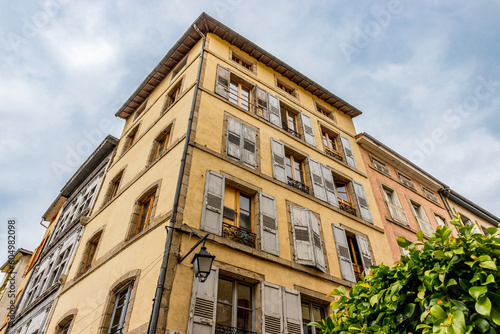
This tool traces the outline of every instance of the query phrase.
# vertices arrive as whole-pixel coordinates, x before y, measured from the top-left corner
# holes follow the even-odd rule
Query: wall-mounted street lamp
[[[199,244],[203,242],[203,244],[200,251],[195,254],[191,262],[193,266],[195,277],[197,277],[200,282],[205,282],[207,279],[211,271],[213,260],[216,258],[208,252],[205,246],[205,239],[210,235],[207,234],[198,241],[185,256],[180,259],[179,264],[197,248]]]

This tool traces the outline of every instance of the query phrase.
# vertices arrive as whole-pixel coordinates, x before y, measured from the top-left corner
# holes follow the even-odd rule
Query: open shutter
[[[372,217],[369,208],[364,189],[362,185],[358,183],[353,181],[354,192],[355,192],[359,207],[362,219],[369,222],[373,223]]]
[[[283,288],[283,301],[284,323],[284,334],[303,334],[302,323],[302,317],[300,296],[300,292],[292,289],[287,288]],[[275,333],[281,333],[280,331]]]
[[[283,322],[282,287],[274,284],[263,281],[261,285],[262,297],[262,334],[270,334],[283,333]]]
[[[242,132],[242,124],[234,119],[228,116],[227,121],[227,136],[226,151],[228,155],[239,160],[242,154],[241,152]]]
[[[370,268],[373,264],[370,248],[368,242],[368,241],[365,237],[358,235],[356,235],[356,239],[358,244],[358,247],[361,253],[362,260],[364,269],[365,271],[365,275],[369,275]]]
[[[311,145],[316,146],[314,131],[313,131],[311,118],[303,113],[301,113],[302,122],[304,134],[304,138],[307,143]]]
[[[243,124],[242,127],[243,142],[242,143],[242,162],[252,167],[257,167],[256,146],[256,130],[248,126]]]
[[[260,211],[261,241],[261,249],[266,252],[279,256],[279,245],[278,232],[277,221],[276,202],[274,197],[266,194],[262,192],[259,193]]]
[[[322,173],[320,165],[320,163],[310,158],[309,159],[309,164],[311,175],[313,192],[315,197],[323,201],[327,201],[327,199],[324,185]]]
[[[268,94],[269,112],[269,119],[271,123],[281,128],[282,124],[281,123],[281,116],[280,109],[279,98],[276,97],[270,94]]]
[[[223,204],[225,177],[208,169],[206,175],[206,180],[203,204],[200,228],[203,230],[220,236],[222,232]]]
[[[349,139],[341,135],[340,136],[340,137],[343,149],[347,164],[352,167],[357,169],[356,165],[349,140]]]
[[[338,254],[340,268],[342,275],[343,279],[351,282],[356,283],[356,278],[354,272],[348,243],[344,228],[334,224],[332,224],[333,233],[336,245],[337,254]]]
[[[310,224],[313,238],[313,246],[316,264],[316,267],[323,272],[326,272],[326,268],[323,250],[322,245],[318,219],[313,213],[309,211]]]
[[[334,183],[334,181],[331,169],[321,164],[322,165],[320,165],[324,182],[327,201],[329,203],[334,206],[338,208],[340,206],[339,205],[335,188]]]
[[[268,101],[267,100],[268,95],[266,91],[258,87],[255,87],[253,92],[254,100],[254,105],[256,109],[255,112],[258,115],[260,115],[269,121]],[[260,113],[258,109],[262,110]]]
[[[227,69],[219,65],[217,65],[217,75],[215,87],[215,93],[225,98],[225,99],[229,99],[229,95],[230,75],[230,71]]]
[[[296,262],[302,264],[316,266],[313,246],[311,241],[312,237],[310,228],[309,217],[309,210],[303,207],[291,206],[291,218],[293,230],[294,245],[295,255]]]
[[[271,137],[271,149],[273,168],[273,177],[278,180],[286,183],[287,181],[285,169],[285,158],[284,145],[280,142]]]
[[[215,334],[216,309],[217,299],[218,275],[218,267],[212,266],[211,272],[206,281],[202,283],[195,276],[193,279],[193,284],[187,334]]]

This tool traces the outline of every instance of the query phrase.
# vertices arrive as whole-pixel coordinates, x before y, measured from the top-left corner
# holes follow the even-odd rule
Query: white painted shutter
[[[276,97],[268,93],[269,113],[270,119],[269,119],[271,123],[281,128],[282,124],[281,123],[281,116],[280,109],[279,98]]]
[[[309,211],[310,224],[313,238],[312,240],[314,253],[315,257],[316,266],[321,272],[326,272],[326,268],[320,232],[318,218],[313,213]]]
[[[262,297],[262,334],[279,334],[283,333],[283,308],[282,287],[268,282],[263,281],[261,285]]]
[[[302,316],[301,307],[300,292],[292,289],[287,288],[283,288],[283,302],[284,324],[284,334],[303,334],[302,323]]]
[[[304,136],[305,141],[309,144],[316,146],[314,131],[313,131],[311,118],[303,113],[301,113]]]
[[[334,184],[334,181],[331,169],[321,164],[322,165],[320,165],[324,182],[326,195],[327,199],[327,202],[334,206],[338,208],[339,206],[338,200]]]
[[[327,201],[327,199],[324,185],[322,173],[320,165],[320,163],[310,158],[308,158],[311,175],[313,192],[315,197],[323,201]]]
[[[242,124],[238,121],[228,116],[227,123],[227,138],[226,149],[227,155],[240,160],[242,154],[241,152],[242,130]]]
[[[202,283],[198,278],[194,277],[193,282],[192,292],[187,334],[214,334],[215,332],[216,311],[217,301],[218,273],[218,267],[212,266],[211,272],[206,281]]]
[[[261,108],[263,111],[263,117],[267,120],[269,121],[269,116],[268,103],[267,99],[268,95],[266,91],[258,87],[255,87],[253,97],[254,95],[254,104],[255,108]],[[255,113],[258,114],[258,110],[255,110]]]
[[[352,167],[357,169],[356,165],[349,140],[349,139],[341,135],[340,136],[340,137],[343,149],[347,164]]]
[[[215,92],[226,99],[229,99],[229,95],[230,75],[230,71],[227,69],[219,65],[217,65],[217,75],[215,87]]]
[[[242,144],[242,162],[252,167],[257,167],[256,144],[256,130],[248,126],[243,124],[242,127],[242,133],[243,137]]]
[[[338,254],[340,268],[342,275],[343,279],[351,282],[356,283],[356,278],[354,272],[348,243],[344,228],[334,224],[332,224],[333,233],[336,245],[337,254]]]
[[[309,220],[309,210],[303,207],[291,206],[291,217],[293,232],[295,255],[296,262],[302,264],[316,266],[314,251],[313,246],[311,240],[312,238]]]
[[[285,158],[284,145],[280,142],[271,137],[271,149],[273,168],[273,177],[278,180],[286,183],[287,181],[285,167]]]
[[[373,223],[372,217],[369,208],[364,189],[362,185],[358,183],[353,181],[354,192],[355,192],[362,219],[369,222]]]
[[[365,237],[358,235],[356,235],[356,239],[358,244],[358,247],[361,253],[362,260],[365,273],[365,275],[369,275],[370,268],[373,264],[370,248],[368,242],[368,241]]]
[[[278,232],[277,219],[276,202],[274,197],[266,194],[262,192],[259,193],[260,211],[261,239],[261,249],[266,252],[279,256],[279,245]]]
[[[203,230],[220,236],[222,232],[222,226],[224,194],[225,177],[210,170],[207,170],[202,212],[200,228]]]

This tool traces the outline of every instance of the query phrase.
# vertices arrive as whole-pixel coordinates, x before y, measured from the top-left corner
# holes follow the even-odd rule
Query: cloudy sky
[[[6,261],[6,225],[9,218],[17,219],[17,246],[33,250],[38,244],[45,229],[39,225],[41,217],[75,170],[108,133],[119,137],[124,121],[113,116],[117,110],[203,10],[363,111],[363,115],[355,119],[356,131],[369,133],[413,161],[460,193],[500,217],[500,178],[500,40],[499,2],[491,1],[444,0],[437,3],[400,0],[360,1],[252,1],[234,0],[198,1],[98,1],[42,0],[38,1],[2,1],[0,11],[0,262]]]

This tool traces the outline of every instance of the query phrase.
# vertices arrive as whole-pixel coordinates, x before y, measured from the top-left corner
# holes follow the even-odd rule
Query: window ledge
[[[409,225],[404,224],[388,216],[385,216],[385,219],[390,222],[403,228],[411,232],[416,233],[417,233],[417,230],[414,229]]]

